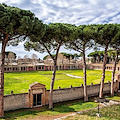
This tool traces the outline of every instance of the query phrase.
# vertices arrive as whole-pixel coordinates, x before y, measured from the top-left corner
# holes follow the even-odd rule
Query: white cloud
[[[9,5],[19,7],[19,8],[31,10],[39,19],[43,20],[44,23],[52,23],[56,22],[69,23],[78,25],[83,24],[93,24],[112,23],[120,23],[120,4],[119,0],[112,0],[114,1],[108,0],[68,0],[0,0],[1,4],[3,2]],[[20,47],[21,50],[24,54],[23,48],[24,47]],[[18,53],[20,53],[19,50]],[[7,49],[9,49],[8,47]],[[17,52],[17,49],[16,50]]]
[[[80,0],[82,1],[76,0],[70,0],[72,1],[64,0],[58,0],[60,1],[54,0],[47,0],[49,1],[41,0],[5,0],[1,0],[1,2],[4,2],[9,5],[13,5],[19,7],[23,9],[28,9],[35,13],[35,15],[45,22],[46,23],[59,22],[70,23],[78,25],[83,24],[98,24],[105,23],[106,20],[108,23],[112,21],[114,23],[112,20],[112,16],[115,20],[115,16],[116,17],[114,13],[117,12],[117,14],[120,13],[120,4],[118,0],[110,1],[112,0],[103,0],[105,1],[99,0]],[[118,19],[114,22],[116,23],[116,21],[119,23],[120,23]]]
[[[22,0],[0,0],[1,3],[14,4],[20,4]]]

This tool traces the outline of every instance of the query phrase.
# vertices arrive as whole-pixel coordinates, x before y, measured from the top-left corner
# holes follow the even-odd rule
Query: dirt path
[[[77,78],[83,78],[83,77],[71,75],[72,74],[66,74],[67,76]]]
[[[50,116],[48,115],[43,115],[32,118],[30,117],[23,119],[21,120],[53,120],[61,118],[65,116],[67,116],[71,113],[66,113],[68,114],[62,114]]]

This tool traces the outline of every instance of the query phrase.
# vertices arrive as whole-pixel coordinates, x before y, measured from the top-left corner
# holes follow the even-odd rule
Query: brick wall
[[[53,101],[54,103],[59,102],[66,101],[70,100],[79,99],[83,97],[83,87],[72,87],[74,88],[69,88],[54,90],[53,93]]]
[[[98,96],[99,94],[100,88],[100,84],[92,84],[87,86],[87,91],[88,97],[94,96]]]
[[[4,111],[15,110],[15,109],[26,108],[28,107],[28,101],[29,103],[28,99],[29,101],[28,97],[28,93],[23,93],[25,94],[21,94],[9,95],[4,96]]]
[[[62,89],[58,89],[53,91],[53,101],[54,103],[59,102],[71,100],[79,99],[84,97],[84,93],[83,89],[84,90],[83,86],[79,86],[81,87],[75,87]],[[100,88],[100,84],[90,84],[92,85],[88,85],[87,88],[87,93],[89,97],[94,96],[98,96],[99,94]],[[109,82],[107,83],[105,83],[104,86],[104,94],[110,93],[111,87],[111,83]],[[114,87],[116,87],[115,84],[116,86],[116,81],[114,84]]]
[[[71,88],[60,89],[60,88],[53,91],[53,103],[65,101],[79,99],[84,97],[83,89],[84,91],[83,85],[79,87],[72,87],[71,85]],[[4,96],[4,111],[14,110],[17,109],[23,108],[27,108],[31,107],[28,105],[30,104],[29,101],[29,95],[28,93],[24,93],[22,94],[18,94],[8,95]],[[87,86],[87,92],[89,97],[93,96],[97,96],[99,95],[100,85],[101,84],[92,84]],[[105,95],[106,93],[110,93],[111,87],[111,83],[109,82],[104,84],[104,91]],[[49,98],[49,90],[45,90],[45,97],[44,95],[45,104],[48,104]],[[117,91],[116,87],[117,83],[117,82],[118,81],[114,82],[115,91]]]

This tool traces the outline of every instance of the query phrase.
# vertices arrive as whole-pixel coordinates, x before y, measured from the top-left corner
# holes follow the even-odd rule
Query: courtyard
[[[5,81],[4,94],[7,95],[9,95],[12,90],[14,94],[23,93],[29,92],[28,91],[30,83],[31,84],[35,82],[38,82],[45,85],[46,89],[49,90],[50,88],[50,84],[52,75],[52,71],[29,71],[27,72],[19,72],[5,73]],[[56,75],[54,89],[58,89],[58,87],[64,88],[68,88],[72,85],[74,87],[82,86],[80,85],[83,84],[83,70],[58,70]],[[102,72],[102,70],[87,70],[87,85],[90,85],[91,83],[95,84],[99,84],[101,80]],[[105,82],[111,81],[112,73],[111,71],[106,71],[106,75]],[[72,76],[68,76],[67,74],[72,75],[74,75]],[[78,76],[80,78],[74,77],[74,76]]]

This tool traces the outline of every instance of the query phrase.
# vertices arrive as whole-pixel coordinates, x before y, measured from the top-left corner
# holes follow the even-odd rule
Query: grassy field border
[[[50,84],[52,75],[52,71],[29,71],[27,72],[21,72],[5,73],[5,81],[4,88],[5,92],[4,93],[5,95],[10,94],[11,90],[12,92],[13,90],[14,94],[22,93],[24,93],[28,92],[29,86],[31,84],[35,82],[38,82],[45,85],[46,89],[49,90],[50,88]],[[59,85],[62,88],[68,88],[72,85],[74,87],[82,86],[80,85],[83,84],[83,78],[76,78],[70,77],[64,74],[71,74],[76,76],[80,76],[83,77],[83,70],[58,70],[57,73],[55,82],[54,89],[58,89]],[[101,70],[87,70],[87,85],[90,85],[91,83],[95,84],[99,84],[101,80],[102,72]],[[111,81],[111,75],[112,77],[111,71],[106,71],[106,77],[105,82]]]

